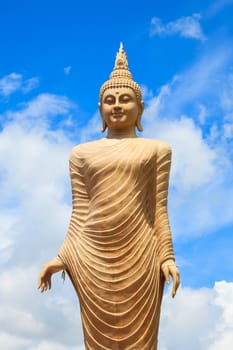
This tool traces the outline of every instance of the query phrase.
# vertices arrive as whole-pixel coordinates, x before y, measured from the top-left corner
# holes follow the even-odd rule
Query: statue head
[[[138,84],[133,80],[132,75],[128,68],[128,63],[126,54],[121,43],[119,50],[116,56],[115,65],[113,70],[108,80],[101,86],[100,91],[100,96],[99,109],[102,117],[103,123],[102,131],[104,132],[108,126],[106,121],[103,116],[102,109],[103,97],[109,92],[110,94],[115,92],[117,90],[117,94],[122,93],[122,97],[123,96],[127,95],[127,90],[129,96],[136,105],[135,112],[138,115],[135,115],[135,125],[139,131],[142,131],[143,129],[141,125],[141,116],[143,111],[144,105],[142,99],[142,95],[141,90]]]

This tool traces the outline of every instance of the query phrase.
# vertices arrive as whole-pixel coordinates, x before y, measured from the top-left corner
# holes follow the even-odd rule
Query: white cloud
[[[229,139],[233,139],[233,123],[229,124],[231,123],[225,123],[223,126],[223,134],[224,138]]]
[[[151,21],[151,27],[150,32],[151,36],[159,35],[162,36],[176,35],[180,35],[181,37],[194,39],[202,41],[206,40],[206,39],[203,33],[200,23],[201,15],[195,12],[192,16],[182,17],[174,21],[168,22],[167,24],[163,24],[161,20],[157,17],[153,17]]]
[[[22,74],[12,73],[8,75],[1,78],[0,83],[0,94],[4,96],[7,96],[20,89],[22,84]]]
[[[208,117],[208,112],[206,107],[202,104],[199,104],[199,107],[200,111],[198,117],[197,117],[201,125],[204,125],[206,120],[207,115]]]
[[[80,130],[79,141],[82,143],[86,142],[92,139],[97,139],[101,137],[101,118],[99,115],[99,113],[95,113],[94,115],[84,127]]]
[[[17,226],[18,222],[17,214],[13,211],[13,212],[5,210],[2,210],[1,214],[0,215],[0,239],[1,243],[0,250],[0,260],[1,264],[3,264],[9,260],[12,254],[12,250],[14,249],[15,237],[15,230]]]
[[[44,331],[44,323],[43,325],[41,321],[36,321],[33,317],[33,316],[29,311],[29,310],[26,311],[19,308],[15,305],[14,306],[6,305],[1,305],[0,308],[0,324],[4,324],[4,328],[7,328],[8,332],[18,334],[24,335],[28,336],[29,334],[34,336],[40,334]],[[12,320],[20,320],[20,322],[15,322],[15,324],[13,324]]]
[[[150,91],[146,85],[141,85],[140,87],[142,92],[143,98],[144,100],[151,99],[153,97],[153,93],[151,89]]]
[[[71,284],[67,280],[64,286],[58,275],[53,278],[52,290],[45,295],[40,293],[37,289],[37,278],[39,271],[39,254],[38,250],[43,248],[43,243],[33,252],[37,259],[36,266],[32,260],[28,265],[11,267],[0,273],[0,277],[2,285],[0,292],[0,326],[1,330],[4,335],[4,344],[11,344],[12,349],[22,350],[31,348],[36,349],[46,345],[49,350],[52,342],[62,349],[66,345],[66,349],[73,349],[74,344],[82,344],[82,333],[79,314],[78,316],[78,304],[73,291],[71,291]],[[25,343],[32,346],[24,347]],[[8,349],[7,345],[4,349]]]
[[[216,282],[214,288],[203,288],[195,290],[188,288],[180,288],[175,299],[171,299],[170,292],[165,295],[163,302],[159,341],[161,350],[171,350],[175,349],[186,350],[220,350],[231,349],[229,340],[232,340],[233,328],[232,306],[233,302],[232,298],[233,292],[233,283],[223,281]]]
[[[208,350],[221,350],[225,349],[227,350],[232,348],[233,340],[233,334],[232,329],[223,333],[220,337],[220,339],[217,339],[215,342]]]
[[[34,346],[29,348],[28,350],[85,350],[85,347],[83,346],[72,346],[70,347],[66,345],[62,345],[58,343],[54,342],[50,342],[42,341],[40,344],[34,347]]]
[[[33,78],[31,78],[24,81],[22,86],[22,90],[25,94],[26,93],[38,87],[39,83],[39,79],[35,77]]]
[[[67,75],[69,75],[71,71],[72,67],[73,66],[68,66],[64,67],[64,73]]]
[[[59,96],[54,94],[43,93],[38,95],[32,100],[26,103],[22,103],[21,109],[14,111],[7,111],[2,117],[3,120],[8,119],[20,121],[20,122],[29,120],[34,119],[33,126],[37,121],[37,124],[41,123],[44,119],[45,122],[48,118],[55,117],[61,115],[65,116],[69,114],[72,108],[76,107],[67,97],[63,96]],[[32,121],[30,121],[30,125],[32,125]]]
[[[45,94],[39,96],[19,112],[8,112],[12,122],[8,122],[0,134],[0,165],[2,178],[0,182],[1,200],[4,207],[2,222],[3,229],[0,234],[5,246],[4,250],[5,262],[13,253],[21,262],[34,258],[34,250],[43,238],[51,252],[55,253],[53,243],[62,239],[66,230],[70,213],[70,207],[67,203],[67,199],[70,195],[68,164],[68,158],[72,143],[61,130],[54,131],[50,127],[51,118],[59,113],[68,114],[72,105],[67,99]],[[22,250],[24,242],[23,236],[30,247],[26,255]],[[13,244],[17,237],[21,237],[22,241],[18,241],[17,245]],[[33,231],[33,235],[27,234]]]
[[[29,339],[19,336],[15,336],[14,334],[10,334],[1,331],[0,334],[0,342],[2,349],[13,350],[25,350],[29,345],[31,343]]]
[[[23,75],[14,72],[10,74],[5,76],[0,79],[0,95],[6,97],[17,91],[21,91],[25,93],[30,91],[38,86],[39,81],[38,78],[32,78],[25,80],[23,79]]]
[[[215,288],[218,295],[217,294],[216,301],[216,305],[220,306],[224,311],[222,316],[224,323],[219,329],[220,331],[225,328],[233,328],[233,283],[228,283],[225,281],[221,281],[223,282],[218,282],[215,284]]]

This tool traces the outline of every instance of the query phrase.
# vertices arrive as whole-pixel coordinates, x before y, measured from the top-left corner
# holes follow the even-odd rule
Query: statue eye
[[[109,104],[109,105],[114,104],[115,99],[114,98],[113,96],[106,96],[105,100],[104,98],[104,103]]]
[[[124,103],[130,102],[131,101],[131,97],[127,94],[124,94],[126,95],[122,95],[120,98],[120,101]]]

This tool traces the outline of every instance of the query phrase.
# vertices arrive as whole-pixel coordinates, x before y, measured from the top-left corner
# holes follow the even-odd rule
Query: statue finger
[[[42,294],[45,290],[46,292],[46,284],[44,281],[41,286],[41,292]]]
[[[168,267],[165,267],[162,269],[166,283],[169,284],[170,282],[169,274],[169,270]]]
[[[42,283],[43,280],[41,276],[42,275],[39,275],[38,280],[38,289],[40,289],[42,285],[43,281]]]
[[[173,275],[173,283],[172,296],[173,298],[176,294],[176,292],[180,284],[180,278],[179,273],[177,270]]]

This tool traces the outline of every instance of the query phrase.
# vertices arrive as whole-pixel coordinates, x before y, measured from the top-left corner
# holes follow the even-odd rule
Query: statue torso
[[[154,223],[155,202],[156,162],[157,153],[160,141],[138,138],[128,138],[123,139],[104,139],[79,145],[74,148],[72,152],[71,158],[73,162],[78,162],[80,170],[83,176],[87,193],[89,200],[89,213],[86,222],[85,229],[90,230],[95,229],[103,231],[119,227],[120,223],[130,222],[135,219],[135,215],[140,215],[144,220],[144,224],[148,225],[152,227]]]

